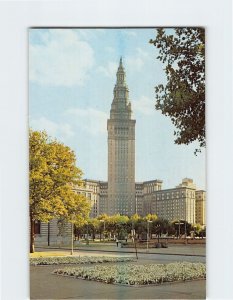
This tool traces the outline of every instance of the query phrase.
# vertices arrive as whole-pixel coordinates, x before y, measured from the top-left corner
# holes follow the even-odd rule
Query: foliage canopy
[[[198,141],[200,147],[205,147],[205,34],[203,28],[190,28],[186,27],[167,31],[166,29],[162,28],[157,29],[157,34],[155,39],[151,39],[149,42],[159,49],[159,54],[157,58],[166,65],[165,70],[167,81],[166,85],[160,84],[155,87],[156,97],[156,109],[161,111],[165,116],[169,116],[176,129],[175,133],[175,144],[188,144],[194,141]],[[201,150],[199,148],[196,152]]]
[[[62,218],[70,222],[76,223],[84,222],[85,218],[87,218],[89,211],[89,205],[86,198],[84,196],[76,194],[73,190],[74,186],[80,183],[82,173],[80,169],[76,167],[76,158],[74,153],[70,148],[59,142],[48,137],[47,133],[30,130],[29,135],[29,195],[31,230],[31,241],[33,244],[34,234],[33,230],[35,221],[40,221],[47,222],[54,218]]]

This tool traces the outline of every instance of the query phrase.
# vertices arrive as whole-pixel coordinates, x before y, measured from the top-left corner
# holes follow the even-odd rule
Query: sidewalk
[[[206,257],[206,249],[205,245],[168,245],[168,248],[149,248],[147,253],[147,248],[138,248],[137,251],[140,254],[154,254],[171,255],[194,256]],[[107,242],[104,244],[100,243],[102,244],[90,243],[89,245],[81,244],[79,246],[75,246],[74,249],[75,251],[79,250],[84,251],[96,252],[97,251],[105,252],[122,253],[135,253],[135,249],[133,248],[121,248],[119,244],[118,248],[115,243],[107,243]],[[71,248],[67,247],[61,247],[63,248],[55,247],[37,247],[37,250],[43,249],[50,250],[68,250]]]

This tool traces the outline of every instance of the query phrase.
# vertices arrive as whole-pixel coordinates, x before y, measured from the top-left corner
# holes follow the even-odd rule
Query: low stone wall
[[[175,244],[206,244],[206,239],[174,239],[160,238],[158,243],[170,245]],[[147,242],[145,241],[137,241],[136,245],[138,249],[139,248],[146,248],[147,246]],[[129,243],[122,242],[121,245],[122,248],[133,248],[136,246],[131,242],[127,242]],[[148,243],[148,247],[151,248],[155,248],[158,242],[157,238],[156,240],[150,240]]]
[[[206,244],[206,239],[166,239],[169,244]],[[161,239],[161,243],[163,240],[164,239]]]

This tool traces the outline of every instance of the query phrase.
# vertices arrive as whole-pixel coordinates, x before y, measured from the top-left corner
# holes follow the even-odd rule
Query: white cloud
[[[78,35],[86,40],[90,40],[97,39],[105,33],[105,30],[101,28],[91,29],[86,28],[84,29],[76,29],[74,30]]]
[[[66,123],[63,123],[59,124],[52,121],[44,117],[42,117],[38,119],[34,119],[30,120],[30,127],[35,130],[39,130],[40,131],[45,130],[51,137],[56,138],[64,140],[73,136],[74,136],[74,133],[70,125]]]
[[[130,69],[134,68],[132,69],[139,71],[141,70],[145,63],[146,58],[147,60],[148,54],[148,53],[140,48],[136,48],[136,50],[135,54],[126,58],[126,63]]]
[[[137,35],[138,34],[134,31],[130,30],[126,30],[122,32],[124,33],[123,34],[129,37],[136,37]]]
[[[141,113],[145,115],[150,115],[154,113],[155,109],[155,100],[147,97],[146,96],[142,96],[139,100],[136,101],[132,101],[132,107],[135,112],[137,112]]]
[[[140,48],[137,48],[136,50],[138,54],[140,57],[144,57],[145,58],[149,56],[149,54],[144,50]]]
[[[126,60],[127,66],[128,64],[129,69],[133,69],[139,71],[141,70],[144,64],[143,60],[139,57],[137,57],[133,56],[135,57],[130,57]]]
[[[128,69],[137,70],[135,71],[140,71],[144,65],[146,60],[148,56],[147,52],[140,48],[136,48],[135,51],[134,55],[125,57],[125,59],[123,56],[123,64],[126,64],[127,68]],[[110,61],[104,66],[99,66],[96,71],[107,77],[111,78],[115,78],[119,63],[120,62],[116,62]],[[105,47],[106,51],[113,51],[115,50],[111,47]]]
[[[105,47],[106,52],[110,53],[114,53],[115,51],[116,50],[112,47],[110,46],[106,46],[108,47]]]
[[[116,76],[117,68],[118,68],[118,64],[114,62],[108,62],[106,66],[101,66],[97,68],[97,71],[101,73],[107,77],[112,78]]]
[[[102,111],[90,108],[84,109],[76,108],[72,108],[74,109],[68,109],[65,113],[65,114],[70,115],[77,117],[77,121],[80,127],[81,127],[86,131],[93,135],[102,134],[106,134],[106,127],[108,116],[108,114]]]
[[[88,76],[88,72],[92,67],[94,63],[94,53],[90,45],[85,41],[80,40],[80,39],[74,30],[68,29],[52,29],[45,32],[43,39],[41,44],[31,44],[29,50],[29,77],[31,81],[46,85],[59,85],[64,86],[83,85]]]

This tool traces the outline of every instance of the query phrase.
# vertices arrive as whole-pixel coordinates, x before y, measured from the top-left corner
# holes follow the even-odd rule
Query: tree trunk
[[[30,218],[30,253],[34,253],[35,251],[34,242],[35,244],[35,222],[32,217],[31,215]]]

